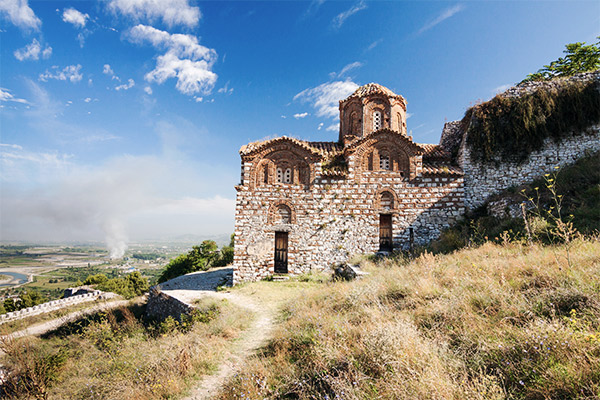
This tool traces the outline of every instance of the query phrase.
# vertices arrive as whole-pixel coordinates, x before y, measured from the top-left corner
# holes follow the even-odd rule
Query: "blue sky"
[[[59,241],[64,240],[105,240],[122,244],[132,240],[169,238],[185,234],[208,235],[232,232],[235,193],[233,186],[239,182],[239,147],[247,142],[286,134],[309,140],[337,141],[337,102],[360,85],[375,81],[403,95],[408,101],[408,128],[418,142],[437,143],[445,120],[459,120],[470,105],[488,99],[561,55],[565,44],[580,41],[592,43],[600,33],[600,1],[463,2],[425,1],[212,1],[168,0],[48,1],[0,0],[0,70],[1,240]]]

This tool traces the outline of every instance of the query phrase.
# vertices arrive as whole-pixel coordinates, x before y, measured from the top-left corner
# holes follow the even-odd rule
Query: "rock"
[[[359,265],[352,265],[341,263],[333,268],[334,272],[333,273],[333,280],[344,280],[348,281],[361,278],[369,273],[361,271]]]

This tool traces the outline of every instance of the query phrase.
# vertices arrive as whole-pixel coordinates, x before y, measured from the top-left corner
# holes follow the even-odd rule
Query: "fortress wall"
[[[464,172],[464,179],[465,205],[467,209],[474,209],[481,205],[492,195],[512,187],[528,183],[548,173],[554,172],[556,165],[560,167],[571,164],[589,153],[600,151],[600,125],[595,125],[587,132],[564,139],[559,143],[547,139],[542,149],[531,153],[527,159],[521,163],[496,162],[486,163],[477,162],[472,159],[469,149],[464,140],[459,151],[458,160],[460,165]]]
[[[7,322],[48,312],[81,303],[98,299],[103,295],[107,295],[109,294],[99,291],[94,291],[94,292],[51,301],[31,307],[16,311],[0,315],[0,324]]]

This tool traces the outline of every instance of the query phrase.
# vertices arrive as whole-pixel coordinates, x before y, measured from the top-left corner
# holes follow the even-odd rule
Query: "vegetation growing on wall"
[[[600,121],[600,92],[596,81],[588,82],[566,82],[552,86],[547,86],[518,97],[511,97],[501,94],[486,102],[468,109],[461,123],[467,127],[467,143],[475,160],[485,162],[498,160],[515,162],[524,161],[531,152],[541,149],[547,137],[557,141],[576,133],[581,132]]]
[[[507,197],[512,198],[517,203],[525,201],[529,208],[533,204],[527,200],[532,198],[540,209],[544,218],[534,217],[538,210],[528,210],[533,237],[547,244],[555,238],[549,235],[555,227],[554,218],[548,216],[546,210],[552,212],[556,218],[556,209],[553,197],[547,186],[547,180],[553,179],[557,193],[560,198],[564,220],[572,222],[575,229],[583,235],[592,235],[600,231],[600,153],[595,153],[579,159],[576,163],[548,176],[537,180],[529,184],[510,189],[491,198],[492,201]],[[488,240],[501,243],[508,239],[526,239],[526,230],[522,217],[514,218],[497,218],[488,214],[485,206],[466,215],[464,219],[452,227],[444,231],[438,239],[430,243],[428,250],[438,253],[450,252],[467,246],[480,244]]]
[[[553,61],[548,65],[546,65],[535,73],[529,74],[523,82],[550,80],[557,77],[568,77],[583,72],[592,71],[600,68],[600,41],[595,44],[587,45],[583,42],[567,44],[564,52],[565,56]]]

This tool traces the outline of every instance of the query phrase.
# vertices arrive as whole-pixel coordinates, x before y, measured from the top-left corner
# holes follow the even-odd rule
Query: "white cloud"
[[[134,86],[135,85],[135,81],[132,79],[128,79],[128,82],[125,84],[120,85],[114,88],[118,91],[123,90],[128,90]]]
[[[157,48],[166,49],[166,53],[157,57],[156,68],[145,75],[145,81],[163,83],[170,78],[177,78],[176,88],[182,93],[188,95],[201,94],[210,94],[217,80],[217,75],[211,70],[217,58],[217,52],[199,44],[196,36],[184,34],[173,34],[145,25],[137,25],[130,30],[127,35],[130,41],[136,43],[148,42]]]
[[[218,88],[218,93],[229,94],[233,93],[234,89],[235,88],[230,88],[228,87],[229,83],[229,80],[225,85],[225,86],[219,89]]]
[[[29,6],[27,0],[2,0],[0,3],[0,14],[7,18],[16,26],[24,30],[33,30],[38,31],[42,23]]]
[[[49,58],[52,53],[52,47],[46,46],[43,50],[41,45],[37,39],[33,39],[32,43],[25,46],[24,48],[18,49],[14,52],[14,56],[20,61],[29,60],[39,60],[41,54],[42,58],[46,59]]]
[[[137,20],[147,20],[151,22],[158,20],[162,20],[167,26],[172,27],[176,25],[183,25],[191,28],[197,26],[201,16],[200,8],[191,6],[187,0],[109,0],[108,7],[113,13],[117,13],[131,17]]]
[[[367,8],[367,6],[363,0],[361,0],[349,9],[337,15],[332,21],[332,25],[335,29],[339,29],[349,17],[353,15],[358,12]]]
[[[434,27],[440,23],[456,14],[464,9],[464,5],[458,4],[446,9],[439,15],[434,19],[428,22],[422,27],[421,27],[417,33],[419,35],[430,29]]]
[[[84,102],[87,103],[91,102],[93,100],[89,97],[88,97],[84,99]]]
[[[39,75],[39,80],[46,82],[50,79],[60,80],[64,81],[68,80],[73,83],[78,82],[82,79],[82,75],[80,71],[82,66],[79,64],[75,65],[71,65],[59,70],[59,67],[55,66],[52,67],[52,71],[46,70],[46,72]]]
[[[152,95],[153,93],[152,88],[150,86],[146,86],[144,89],[144,90],[148,95]]]
[[[414,115],[412,113],[408,113],[407,111],[406,115],[406,119],[408,119],[412,117]]]
[[[306,89],[294,96],[294,100],[299,100],[303,102],[310,102],[317,111],[317,116],[324,117],[334,118],[339,116],[339,101],[347,97],[351,94],[358,88],[357,84],[349,80],[344,81],[337,81],[324,83],[314,88]]]
[[[370,44],[367,48],[366,51],[369,51],[373,49],[380,44],[383,40],[382,38],[380,39],[379,39]]]
[[[321,130],[323,128],[324,124],[324,123],[321,122],[318,126],[317,130]]]
[[[85,37],[83,33],[78,33],[77,37],[76,38],[79,43],[79,44],[82,49],[85,43]]]
[[[281,115],[281,116],[282,119],[286,119],[288,117],[284,115]]]
[[[16,98],[10,92],[10,90],[4,88],[0,88],[0,102],[8,102],[6,101],[21,103],[25,104],[29,104],[29,102],[28,101],[24,99]]]
[[[116,80],[120,82],[121,81],[119,77],[116,75],[109,64],[104,64],[103,69],[103,74],[105,74],[111,77],[112,80]]]
[[[354,69],[362,67],[363,63],[357,61],[352,63],[348,64],[342,68],[342,70],[338,73],[333,72],[329,74],[331,79],[344,77],[348,72]]]
[[[106,74],[112,76],[114,75],[114,72],[109,64],[104,64],[103,69],[103,74]]]
[[[196,96],[195,98],[194,96],[195,102],[203,102],[204,98],[203,100],[203,97]]]
[[[68,8],[63,11],[62,19],[64,22],[73,24],[76,28],[84,28],[89,18],[89,16],[87,13],[85,14],[73,8]]]
[[[339,123],[338,123],[331,125],[326,128],[326,131],[333,131],[338,132],[339,130]]]
[[[309,115],[308,112],[303,112],[305,113],[298,113],[293,115],[294,118],[299,119],[304,118]]]
[[[103,238],[112,252],[126,247],[128,238],[164,238],[165,233],[174,236],[188,233],[206,235],[226,233],[232,229],[236,200],[217,195],[209,197],[205,195],[207,187],[218,186],[233,179],[233,171],[222,172],[223,167],[197,164],[194,160],[166,154],[155,156],[135,156],[127,155],[114,158],[96,166],[88,166],[81,164],[72,156],[51,151],[33,152],[10,146],[0,146],[0,163],[2,170],[3,201],[0,205],[0,212],[3,217],[0,236],[8,240],[95,240]],[[36,180],[35,190],[24,184],[32,178]],[[192,188],[184,182],[198,182],[197,186]]]

